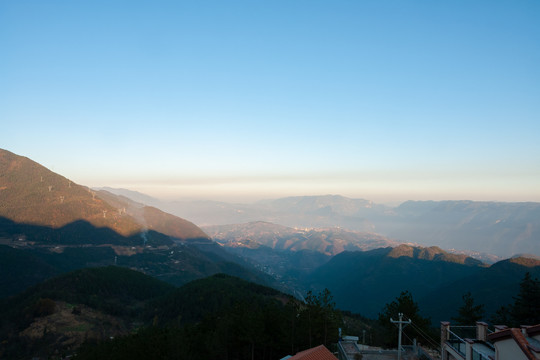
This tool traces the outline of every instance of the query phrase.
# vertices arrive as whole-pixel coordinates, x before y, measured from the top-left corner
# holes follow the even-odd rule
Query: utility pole
[[[399,329],[398,342],[398,360],[401,360],[401,355],[402,345],[401,347],[402,339],[402,333],[403,327],[409,325],[411,322],[410,318],[408,321],[403,321],[403,313],[398,313],[399,319],[400,320],[394,321],[391,317],[390,321],[395,324],[398,324]]]

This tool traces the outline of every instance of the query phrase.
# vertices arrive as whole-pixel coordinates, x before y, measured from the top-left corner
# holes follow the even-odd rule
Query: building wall
[[[528,360],[526,356],[512,338],[498,341],[495,343],[496,353],[496,360]]]

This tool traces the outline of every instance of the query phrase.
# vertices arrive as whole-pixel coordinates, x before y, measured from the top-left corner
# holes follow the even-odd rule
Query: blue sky
[[[460,199],[540,202],[540,3],[536,1],[148,1],[0,1],[0,147],[28,157],[83,185],[124,187],[167,198],[199,198],[242,201],[293,195],[339,194],[383,202],[397,202],[409,199]]]

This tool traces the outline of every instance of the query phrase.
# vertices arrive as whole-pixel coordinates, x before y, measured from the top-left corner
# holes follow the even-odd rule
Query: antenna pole
[[[401,356],[402,344],[401,346],[402,340],[402,333],[404,325],[406,326],[411,323],[411,322],[410,318],[408,321],[403,321],[403,313],[398,313],[399,319],[400,320],[394,321],[391,317],[390,321],[395,324],[398,324],[399,331],[398,340],[398,360],[401,360]]]

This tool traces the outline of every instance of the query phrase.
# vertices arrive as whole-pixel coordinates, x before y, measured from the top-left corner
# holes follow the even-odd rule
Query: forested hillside
[[[279,291],[226,275],[219,275],[195,281],[177,289],[143,274],[118,267],[106,267],[79,270],[47,281],[0,303],[0,315],[4,320],[0,332],[0,358],[14,358],[59,356],[77,352],[80,359],[156,358],[197,359],[231,358],[246,359],[275,359],[320,343],[330,346],[337,340],[337,328],[341,323],[341,315],[334,306],[330,293],[309,295],[305,304]],[[84,341],[85,346],[77,350]]]
[[[395,248],[380,249],[364,252],[344,252],[336,256],[307,276],[304,281],[316,289],[328,288],[334,295],[338,307],[375,318],[380,310],[380,305],[399,295],[403,291],[410,291],[418,300],[423,316],[429,316],[435,325],[440,321],[447,321],[457,315],[457,310],[461,304],[463,295],[470,292],[479,303],[485,304],[485,320],[491,318],[500,306],[510,303],[519,286],[519,282],[528,271],[535,277],[540,277],[540,261],[521,257],[502,261],[490,266],[481,263],[474,259],[445,252],[435,247],[423,248],[404,245]]]
[[[32,285],[58,274],[85,267],[115,265],[136,269],[176,285],[181,285],[192,280],[218,273],[225,273],[264,283],[273,283],[272,279],[258,271],[247,262],[224,251],[193,223],[160,210],[105,191],[96,191],[77,184],[29,159],[0,149],[0,257],[7,259],[0,265],[8,276],[2,276],[0,297],[13,295]]]
[[[103,340],[111,337],[129,333],[142,321],[145,305],[150,299],[166,295],[172,291],[172,286],[141,273],[118,267],[103,267],[100,268],[83,269],[54,278],[37,285],[16,296],[0,300],[0,317],[2,321],[0,329],[0,358],[12,359],[29,358],[36,356],[46,357],[54,355],[73,353],[85,340]]]

